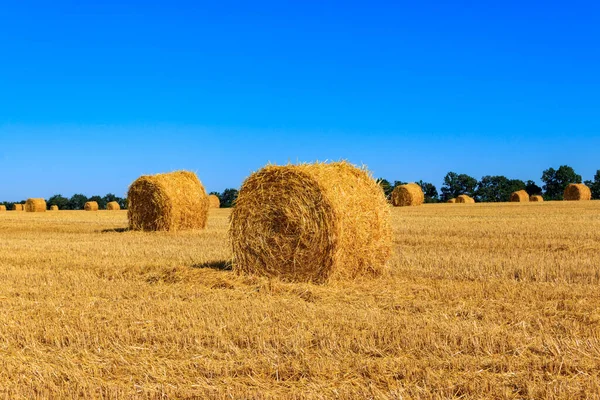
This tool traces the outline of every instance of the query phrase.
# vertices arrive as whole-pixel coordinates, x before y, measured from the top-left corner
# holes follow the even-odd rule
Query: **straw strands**
[[[567,186],[564,192],[564,200],[572,201],[587,200],[591,200],[591,189],[584,184],[578,183],[572,183]]]
[[[24,207],[26,212],[45,212],[47,208],[45,200],[42,198],[30,198],[26,200],[25,207]]]
[[[134,230],[155,231],[173,231],[189,229],[202,229],[206,226],[208,215],[209,201],[204,188],[195,173],[186,171],[176,171],[176,172],[146,176],[142,176],[131,184],[128,194],[128,216],[130,229]]]
[[[107,210],[120,210],[121,208],[118,202],[114,201],[110,201],[112,202],[107,203]]]
[[[380,275],[391,254],[392,244],[388,205],[382,189],[365,169],[360,169],[346,162],[277,166],[270,165],[253,174],[243,183],[232,214],[229,235],[233,250],[235,270],[258,275],[277,276],[284,280],[322,282],[333,279],[352,278],[364,275]]]
[[[219,197],[213,194],[212,194],[208,196],[210,208],[220,208],[220,201]]]
[[[408,183],[410,184],[400,185],[394,188],[391,198],[392,202],[392,205],[396,207],[401,206],[415,206],[423,204],[424,200],[424,194],[421,187],[417,184],[413,183]]]
[[[524,190],[520,190],[512,193],[510,197],[510,202],[529,202],[529,197],[528,193]]]

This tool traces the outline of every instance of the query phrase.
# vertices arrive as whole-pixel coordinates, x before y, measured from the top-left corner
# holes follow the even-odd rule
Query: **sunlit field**
[[[126,211],[64,211],[40,213],[0,212],[0,393],[5,398],[307,398],[395,398],[600,398],[600,201],[482,204],[442,204],[392,209],[395,251],[383,278],[339,282],[323,285],[285,283],[278,280],[236,274],[230,270],[227,236],[229,210],[211,210],[206,231],[176,233],[147,233],[127,231]]]

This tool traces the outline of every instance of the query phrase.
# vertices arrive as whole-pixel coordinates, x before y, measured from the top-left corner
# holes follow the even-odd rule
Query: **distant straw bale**
[[[220,201],[219,197],[213,194],[212,194],[208,196],[210,208],[220,208]]]
[[[394,188],[391,198],[392,200],[392,205],[397,207],[400,206],[415,206],[423,204],[424,200],[424,194],[421,187],[417,184],[413,183],[408,183],[410,184],[400,185]]]
[[[447,203],[455,203],[457,202],[456,198],[452,198],[448,200],[447,199]]]
[[[15,203],[12,208],[15,211],[24,211],[24,206],[23,204]]]
[[[572,183],[567,186],[564,192],[564,200],[573,201],[587,200],[591,200],[591,189],[584,184],[578,183]]]
[[[60,208],[56,205],[51,205],[50,207],[50,211],[58,211],[59,209]]]
[[[118,202],[114,201],[110,201],[112,202],[107,203],[107,210],[120,210],[121,208]]]
[[[42,198],[29,198],[26,202],[24,208],[26,212],[46,212],[47,208],[46,201]]]
[[[89,201],[85,203],[84,208],[85,211],[98,211],[99,207],[97,202],[95,201]]]
[[[142,176],[131,184],[128,193],[128,216],[130,229],[148,231],[173,231],[191,229],[202,229],[206,227],[208,217],[209,201],[204,188],[195,173],[186,171],[178,171],[176,172],[146,176]]]
[[[511,194],[510,198],[510,202],[529,202],[530,198],[528,194],[525,190],[519,190],[521,191],[516,191]]]
[[[463,194],[458,196],[457,195],[456,202],[459,203],[475,203],[475,200],[471,197],[467,195]]]
[[[4,205],[0,205],[0,212],[2,211],[6,211],[6,206]]]
[[[252,274],[280,277],[284,280],[320,282],[368,275],[381,275],[392,251],[392,235],[389,223],[389,209],[383,190],[365,169],[360,169],[346,162],[336,162],[265,167],[247,178],[241,188],[232,214],[229,234],[234,256],[234,270]]]
[[[529,197],[530,202],[543,202],[544,200],[542,196],[540,195],[533,195]]]

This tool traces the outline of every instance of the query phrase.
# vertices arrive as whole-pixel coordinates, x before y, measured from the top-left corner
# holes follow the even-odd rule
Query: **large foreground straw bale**
[[[578,183],[572,183],[567,186],[564,192],[564,200],[574,201],[583,200],[591,200],[591,189],[584,184]]]
[[[467,195],[463,194],[462,194],[458,196],[457,195],[456,202],[459,203],[475,203],[475,200],[471,197]]]
[[[529,202],[543,202],[544,200],[542,196],[540,195],[532,195],[529,200],[531,201]]]
[[[250,176],[242,186],[231,217],[230,238],[233,250],[235,270],[259,275],[278,276],[285,280],[323,282],[327,280],[381,274],[391,254],[392,236],[389,221],[389,208],[382,189],[366,170],[357,168],[346,162],[278,166],[268,166]]]
[[[521,191],[516,191],[511,194],[510,198],[510,202],[529,202],[530,198],[528,193],[524,190],[519,190]]]
[[[0,211],[6,211],[6,206],[4,205],[0,205]]]
[[[59,209],[60,208],[56,205],[51,205],[50,207],[50,211],[58,211]]]
[[[417,206],[423,204],[424,200],[424,194],[421,187],[417,184],[413,183],[398,186],[393,190],[391,198],[393,206]]]
[[[97,202],[95,201],[89,201],[85,203],[84,208],[85,211],[98,211],[99,207]]]
[[[212,194],[208,196],[210,208],[220,208],[220,201],[219,197],[213,194]]]
[[[22,204],[16,203],[14,204],[13,205],[12,210],[17,211],[24,211],[24,205]]]
[[[142,176],[131,184],[128,194],[128,214],[130,229],[149,231],[172,231],[190,229],[203,229],[207,223],[209,204],[209,200],[204,188],[194,172],[178,171],[176,172],[146,176]]]
[[[118,202],[114,201],[110,201],[112,202],[107,203],[107,210],[120,210],[121,208]]]
[[[46,201],[42,198],[29,198],[26,202],[24,208],[26,212],[46,212],[47,208]]]

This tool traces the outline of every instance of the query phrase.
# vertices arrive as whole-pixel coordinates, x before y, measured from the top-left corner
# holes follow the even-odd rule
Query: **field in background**
[[[442,398],[466,396],[480,398],[599,398],[600,390],[600,201],[520,204],[429,205],[392,209],[396,249],[387,274],[379,279],[322,285],[296,284],[233,274],[225,261],[231,256],[226,239],[229,210],[211,210],[206,231],[171,234],[127,232],[126,211],[106,212],[63,211],[42,213],[0,212],[0,394],[7,398],[138,398],[358,398]]]

